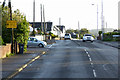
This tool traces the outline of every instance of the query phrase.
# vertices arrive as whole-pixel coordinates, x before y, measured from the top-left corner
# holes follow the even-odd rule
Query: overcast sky
[[[101,0],[35,0],[36,6],[36,16],[35,20],[36,22],[40,22],[41,21],[40,12],[40,4],[43,4],[45,8],[45,13],[46,21],[50,21],[53,22],[53,25],[58,25],[59,23],[59,18],[61,18],[61,24],[66,26],[67,30],[68,28],[77,29],[78,27],[78,20],[80,24],[80,28],[95,29],[97,29],[97,5],[98,3],[99,19],[99,29],[101,29]],[[104,4],[104,10],[105,22],[107,22],[107,26],[108,28],[112,28],[117,29],[118,27],[118,3],[120,0],[103,0]],[[11,0],[13,8],[12,6],[13,11],[17,9],[18,9],[23,13],[26,15],[28,21],[31,22],[33,21],[33,0]],[[4,1],[2,0],[1,0],[2,2]],[[96,5],[91,5],[94,4]],[[7,1],[9,0],[5,0]]]

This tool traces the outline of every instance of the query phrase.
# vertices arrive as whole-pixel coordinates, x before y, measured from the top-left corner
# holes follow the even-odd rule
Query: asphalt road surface
[[[94,42],[93,43],[89,42],[85,42],[74,40],[75,41],[67,40],[59,40],[61,41],[56,41],[56,43],[46,47],[46,49],[49,49],[48,52],[32,63],[28,65],[25,69],[15,76],[14,78],[118,78],[118,49],[98,43]]]

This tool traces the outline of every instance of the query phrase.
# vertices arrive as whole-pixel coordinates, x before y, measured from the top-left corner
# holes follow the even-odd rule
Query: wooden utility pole
[[[106,23],[106,34],[107,32],[107,21]]]
[[[42,32],[44,32],[42,20],[42,3],[41,5],[41,24]]]
[[[4,0],[3,4],[2,5],[2,9],[5,5],[6,0]]]
[[[43,6],[43,15],[44,25],[44,29],[45,39],[46,41],[46,26],[45,19],[45,15],[44,4]]]
[[[11,42],[11,53],[14,53],[14,29],[12,27],[12,31],[11,35],[12,33]],[[12,20],[12,9],[11,4],[11,0],[9,0],[8,5],[10,13],[10,20]]]
[[[46,29],[45,20],[45,15],[44,8],[44,4],[43,6],[43,14],[44,26],[44,35],[46,33]]]
[[[78,22],[78,30],[80,30],[79,21]]]
[[[33,36],[35,36],[35,32],[34,34],[35,30],[35,0],[33,2]]]
[[[79,34],[80,36],[80,31],[79,20],[78,22],[78,32],[79,36],[78,34],[79,38],[80,38]]]
[[[61,18],[59,18],[59,27],[61,24]]]

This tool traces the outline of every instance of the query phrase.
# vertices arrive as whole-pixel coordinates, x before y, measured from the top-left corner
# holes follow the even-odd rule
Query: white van
[[[71,40],[71,34],[67,33],[66,33],[64,37],[64,40]]]

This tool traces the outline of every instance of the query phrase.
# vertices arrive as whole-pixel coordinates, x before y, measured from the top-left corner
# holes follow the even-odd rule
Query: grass
[[[9,53],[11,54],[6,54],[6,57],[9,57],[14,55],[14,53]]]

